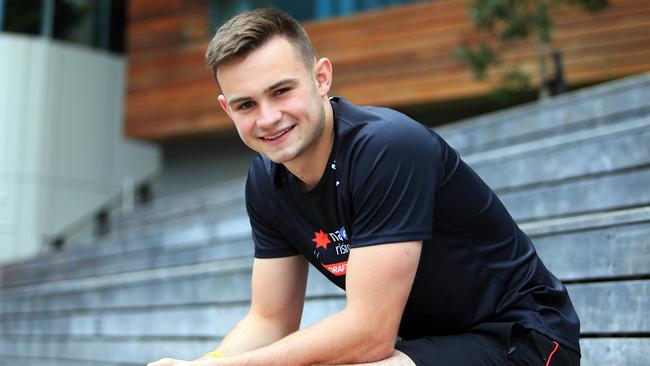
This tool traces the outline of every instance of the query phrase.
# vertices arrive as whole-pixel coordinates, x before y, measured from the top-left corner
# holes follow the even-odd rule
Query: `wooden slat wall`
[[[467,19],[467,0],[443,0],[376,11],[350,17],[304,24],[319,54],[332,60],[335,72],[333,95],[342,95],[356,103],[392,106],[404,106],[423,103],[437,103],[486,95],[492,84],[474,82],[467,67],[450,59],[450,54],[460,41],[476,39],[477,34]],[[207,0],[137,0],[129,2],[129,80],[125,134],[130,137],[152,140],[222,131],[233,127],[216,103],[218,89],[203,65],[203,55],[209,39]],[[592,16],[577,9],[566,8],[557,19],[552,48],[563,51],[566,79],[570,85],[586,84],[620,77],[650,70],[650,2],[643,0],[612,0],[612,7]],[[536,70],[536,50],[534,42],[525,42],[505,52],[504,58],[518,63],[533,74]]]

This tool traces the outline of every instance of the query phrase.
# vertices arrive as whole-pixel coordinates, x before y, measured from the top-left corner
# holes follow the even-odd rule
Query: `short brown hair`
[[[219,28],[209,44],[205,57],[207,66],[212,72],[216,78],[216,71],[219,66],[240,57],[246,56],[255,49],[261,46],[274,36],[282,36],[289,40],[302,57],[306,67],[311,67],[316,57],[315,52],[306,32],[296,20],[283,11],[273,8],[262,8],[242,13],[232,18]]]

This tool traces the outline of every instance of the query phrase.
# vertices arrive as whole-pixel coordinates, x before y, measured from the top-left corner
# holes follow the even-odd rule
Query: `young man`
[[[262,9],[238,15],[220,28],[210,44],[205,58],[223,93],[217,100],[233,121],[243,142],[261,155],[251,164],[246,189],[246,201],[255,243],[251,310],[213,352],[194,362],[164,359],[148,365],[300,365],[329,364],[424,365],[579,365],[579,321],[563,285],[543,266],[526,234],[522,233],[496,196],[438,135],[400,113],[384,108],[355,106],[340,98],[328,98],[333,69],[328,58],[316,59],[312,45],[298,22],[278,10]],[[305,294],[308,262],[346,292],[347,308],[311,326],[299,331]]]

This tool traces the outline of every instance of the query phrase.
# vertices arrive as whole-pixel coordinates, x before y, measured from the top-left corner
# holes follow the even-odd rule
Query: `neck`
[[[285,167],[297,178],[302,190],[307,191],[313,189],[320,180],[327,166],[329,158],[334,142],[334,132],[333,111],[328,99],[324,98],[325,121],[325,125],[321,136],[310,149],[301,159],[296,159],[292,161],[284,163]]]

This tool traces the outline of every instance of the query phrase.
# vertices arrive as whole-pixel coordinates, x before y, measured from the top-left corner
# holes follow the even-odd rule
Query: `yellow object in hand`
[[[209,352],[204,355],[205,356],[215,358],[223,358],[226,357],[222,354],[217,352]]]

